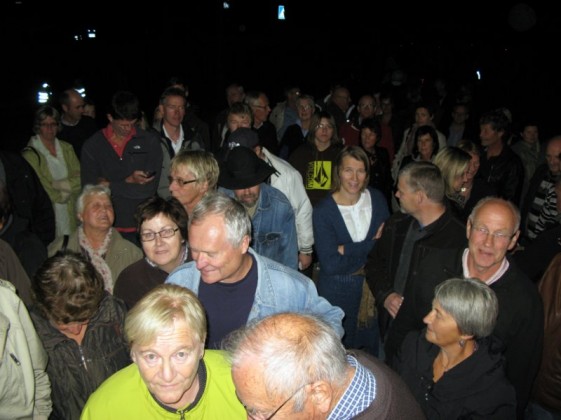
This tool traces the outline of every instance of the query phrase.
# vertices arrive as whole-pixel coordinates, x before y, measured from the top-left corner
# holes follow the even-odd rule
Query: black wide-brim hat
[[[257,156],[253,150],[239,145],[230,151],[225,162],[220,167],[220,171],[218,183],[220,186],[232,190],[250,188],[263,182],[271,175],[275,173],[275,169]]]

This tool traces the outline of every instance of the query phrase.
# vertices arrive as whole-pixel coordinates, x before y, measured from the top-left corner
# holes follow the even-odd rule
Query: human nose
[[[423,322],[428,325],[432,323],[433,317],[433,310],[432,310],[423,318]]]
[[[175,370],[173,364],[170,360],[162,359],[161,372],[161,376],[163,380],[167,382],[171,382],[173,379],[175,375]]]
[[[197,269],[201,270],[202,269],[208,265],[208,262],[206,258],[203,253],[197,253],[196,255],[194,252],[192,256],[194,260],[195,260]]]

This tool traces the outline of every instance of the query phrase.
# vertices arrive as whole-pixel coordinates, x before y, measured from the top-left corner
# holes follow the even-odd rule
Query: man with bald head
[[[361,352],[347,353],[334,330],[317,316],[292,313],[280,313],[267,317],[230,335],[227,347],[232,360],[232,375],[238,397],[246,409],[249,418],[302,419],[416,419],[425,418],[407,387],[398,376],[380,361]]]
[[[468,247],[463,254],[461,264],[464,278],[478,278],[491,287],[496,293],[499,303],[499,314],[494,334],[501,339],[504,345],[504,354],[506,361],[506,376],[515,387],[518,407],[518,417],[523,419],[523,412],[528,400],[534,379],[538,369],[543,346],[543,306],[536,287],[505,255],[515,247],[520,234],[520,215],[516,206],[509,201],[493,197],[488,197],[483,199],[476,205],[468,219],[467,227]]]
[[[525,238],[527,242],[533,241],[540,233],[557,225],[557,195],[554,187],[556,179],[561,175],[561,136],[556,136],[549,140],[546,149],[546,163],[539,166],[531,180],[525,200],[523,209]]]
[[[81,95],[74,89],[67,89],[61,95],[59,99],[62,111],[61,122],[61,129],[58,135],[59,138],[73,145],[74,150],[79,158],[81,157],[81,150],[84,142],[98,130],[97,124],[93,118],[84,115],[84,110],[85,102]]]

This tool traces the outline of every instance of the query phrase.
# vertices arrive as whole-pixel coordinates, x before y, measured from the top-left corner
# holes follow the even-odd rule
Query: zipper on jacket
[[[88,368],[86,360],[83,353],[82,346],[80,345],[78,346],[82,363],[86,371],[88,371]]]

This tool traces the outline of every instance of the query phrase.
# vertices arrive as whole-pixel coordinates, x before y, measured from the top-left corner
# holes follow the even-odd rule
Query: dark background
[[[445,77],[451,90],[463,83],[471,83],[481,110],[504,105],[511,110],[515,121],[530,118],[538,119],[542,140],[560,131],[557,126],[561,88],[558,66],[561,20],[551,5],[510,2],[448,2],[444,7],[425,1],[409,5],[405,2],[273,0],[246,1],[231,0],[229,10],[223,10],[223,3],[215,0],[201,2],[187,1],[178,5],[162,0],[146,7],[130,2],[35,3],[6,1],[0,7],[0,43],[4,78],[0,95],[0,111],[5,129],[2,148],[17,150],[28,141],[37,91],[42,82],[49,82],[55,95],[79,78],[96,104],[103,124],[104,108],[112,93],[120,88],[136,92],[149,118],[168,77],[178,75],[189,84],[190,101],[199,106],[202,117],[208,119],[225,106],[224,87],[233,81],[240,82],[247,90],[260,89],[268,93],[272,105],[281,100],[284,84],[295,81],[303,91],[320,99],[328,93],[330,85],[341,83],[348,85],[355,101],[363,93],[375,91],[395,66],[405,70],[410,80],[420,80],[428,87],[436,77]],[[286,6],[286,21],[276,20],[278,3]],[[96,39],[88,39],[86,31],[96,29]],[[476,80],[475,70],[481,70],[482,80]]]

